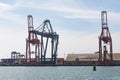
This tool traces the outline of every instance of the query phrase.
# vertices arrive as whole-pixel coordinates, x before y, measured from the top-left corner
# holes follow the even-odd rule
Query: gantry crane
[[[26,62],[29,63],[37,63],[35,62],[39,63],[40,61],[40,51],[39,44],[40,46],[40,41],[37,36],[38,35],[30,32],[33,30],[34,30],[33,22],[33,18],[32,15],[28,15],[27,19],[28,21],[28,38],[26,40]]]
[[[33,19],[32,15],[29,15],[28,18],[28,39],[26,41],[26,62],[28,62],[33,63],[31,64],[38,62],[36,63],[47,64],[56,64],[57,53],[58,43],[59,35],[55,32],[53,30],[51,25],[50,20],[45,20],[40,26],[35,29],[34,30],[33,23]],[[35,57],[34,58],[30,55],[34,54]],[[48,54],[50,56],[49,59],[46,55]],[[50,51],[47,50],[49,49]]]
[[[102,30],[101,34],[99,38],[99,61],[102,62],[108,62],[106,61],[112,62],[113,60],[113,56],[112,43],[112,38],[108,27],[107,18],[107,11],[102,11],[101,14],[101,18]],[[109,49],[109,50],[108,51],[108,49]]]
[[[44,63],[55,64],[56,63],[57,53],[58,43],[59,35],[55,32],[53,30],[51,25],[50,20],[45,20],[41,25],[34,30],[30,31],[31,33],[35,34],[40,35],[41,39],[40,37],[41,42],[40,45],[40,49],[41,51],[40,50],[41,58],[41,63],[44,64]],[[48,58],[50,59],[48,60],[47,61],[48,57],[47,59],[46,54],[50,54],[52,56]],[[47,51],[49,47],[50,51],[50,52]],[[49,46],[47,45],[50,44]],[[50,40],[51,38],[51,42]]]

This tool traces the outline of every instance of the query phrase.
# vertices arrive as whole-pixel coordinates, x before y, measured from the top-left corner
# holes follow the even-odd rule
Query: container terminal
[[[52,26],[50,22],[50,20],[45,20],[39,27],[35,28],[34,27],[33,23],[33,19],[32,15],[28,15],[27,19],[28,25],[28,36],[26,40],[26,54],[21,54],[20,52],[14,51],[11,52],[11,58],[4,59],[6,58],[1,59],[0,66],[90,66],[95,64],[99,66],[119,66],[120,64],[120,53],[113,53],[112,38],[109,29],[107,19],[107,11],[101,11],[101,23],[102,29],[101,33],[99,37],[99,49],[97,52],[93,53],[76,54],[68,54],[66,58],[66,59],[57,57],[58,53],[57,54],[59,39],[59,35],[54,31]],[[49,57],[45,56],[48,55],[48,52],[50,56]]]

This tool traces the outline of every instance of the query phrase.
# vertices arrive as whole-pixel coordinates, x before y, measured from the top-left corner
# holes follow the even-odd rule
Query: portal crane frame
[[[56,64],[57,59],[57,55],[58,43],[59,35],[55,32],[53,31],[52,26],[50,22],[50,20],[45,20],[41,25],[34,30],[33,30],[29,32],[35,34],[40,35],[41,44],[40,42],[41,45],[40,46],[41,50],[40,48],[41,52],[40,50],[41,60],[41,64]],[[46,58],[48,57],[45,55],[49,54],[52,56],[50,58]],[[49,48],[48,44],[50,41],[51,43],[50,47]],[[50,50],[50,52],[46,52],[48,51],[48,47]],[[50,40],[51,38],[51,41]],[[48,59],[50,60],[47,60]]]
[[[102,31],[100,37],[99,37],[99,60],[100,62],[107,62],[107,61],[110,61],[111,62],[113,61],[112,38],[108,27],[108,22],[107,22],[107,11],[103,11],[101,12],[101,24],[102,24]],[[109,50],[107,50],[107,47],[109,46]],[[107,57],[107,55],[109,56]],[[103,55],[104,54],[104,55]],[[109,58],[108,58],[109,57]]]
[[[37,36],[37,34],[34,34],[29,31],[35,30],[34,29],[33,23],[33,19],[32,15],[28,15],[27,19],[28,21],[28,38],[26,40],[26,62],[29,63],[33,63],[31,62],[35,63],[39,63],[40,61],[40,48],[39,50],[40,41]],[[34,55],[34,57],[31,56]]]

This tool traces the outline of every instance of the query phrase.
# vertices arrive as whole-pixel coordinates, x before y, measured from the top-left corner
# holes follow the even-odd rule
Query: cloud
[[[7,11],[11,9],[11,6],[9,4],[1,3],[0,1],[0,9],[1,7],[0,13]]]
[[[60,15],[64,17],[64,18],[75,19],[92,19],[90,20],[99,19],[101,16],[101,11],[104,10],[102,9],[107,10],[107,9],[104,8],[96,10],[97,9],[90,9],[88,5],[87,7],[87,3],[86,5],[85,2],[79,1],[79,5],[80,4],[79,6],[75,6],[78,5],[78,3],[72,0],[71,2],[70,0],[68,5],[68,1],[66,4],[65,2],[67,1],[62,0],[63,1],[54,0],[50,1],[52,0],[44,1],[37,2],[33,1],[23,1],[17,0],[16,5],[16,7],[29,8],[38,9],[51,11],[56,12]],[[109,18],[116,21],[119,19],[120,19],[120,14],[119,12],[115,12],[108,10],[108,13],[110,15]],[[72,1],[73,4],[71,5],[69,5]]]
[[[98,19],[99,17],[99,11],[97,10],[90,10],[86,9],[76,8],[64,5],[61,6],[59,5],[48,5],[40,8],[48,10],[50,10],[62,13],[63,15],[63,17],[68,18],[75,18],[73,19],[78,18],[92,19]],[[58,7],[60,6],[61,8]]]
[[[43,10],[52,11],[62,15],[64,18],[89,18],[87,19],[95,18],[93,19],[99,18],[98,13],[100,11],[96,10],[91,10],[89,9],[79,8],[85,5],[84,4],[84,3],[80,1],[79,0],[79,4],[81,4],[82,6],[79,5],[79,7],[75,5],[78,5],[78,3],[76,3],[76,2],[72,0],[71,1],[67,0],[69,1],[59,0],[61,1],[57,0],[54,0],[50,1],[52,0],[44,1],[38,1],[38,2],[26,0],[27,1],[16,0],[16,3],[12,4],[13,5],[3,4],[6,5],[7,10],[10,9],[8,10],[12,9],[11,10],[23,8],[26,9],[24,8],[29,9],[36,9],[40,10],[39,9]],[[72,3],[72,5],[68,5],[70,4]]]
[[[21,17],[20,15],[13,13],[10,13],[10,11],[11,10],[16,10],[20,8],[32,9],[36,9],[40,10],[39,9],[43,10],[52,11],[53,13],[55,12],[59,15],[60,15],[65,18],[72,19],[81,19],[92,20],[96,19],[96,20],[100,19],[101,15],[101,11],[102,11],[101,9],[97,10],[83,7],[81,7],[84,6],[88,7],[86,3],[85,5],[85,1],[84,4],[81,0],[79,3],[79,4],[81,4],[83,6],[75,6],[77,3],[78,5],[78,3],[74,2],[75,3],[71,5],[65,4],[66,1],[62,0],[62,1],[55,0],[49,1],[51,0],[45,1],[40,1],[38,2],[26,0],[26,1],[17,0],[16,3],[12,4],[12,5],[1,3],[0,2],[0,7],[1,5],[3,10],[1,12],[7,11],[9,12],[6,12],[11,14],[9,15],[12,15],[12,17],[20,16]],[[109,15],[108,19],[109,21],[109,19],[113,21],[110,22],[116,22],[117,20],[117,23],[119,19],[120,21],[120,13],[118,12],[108,11],[108,17]],[[74,0],[70,1],[69,2],[69,3],[73,2],[73,1]],[[4,17],[6,18],[5,15]]]
[[[10,4],[0,2],[0,9],[1,7],[0,14],[0,18],[2,21],[5,20],[11,22],[11,21],[17,23],[17,24],[21,24],[21,27],[24,20],[24,16],[20,15],[15,13],[14,10],[16,10],[16,6],[17,8],[16,4],[18,3]]]

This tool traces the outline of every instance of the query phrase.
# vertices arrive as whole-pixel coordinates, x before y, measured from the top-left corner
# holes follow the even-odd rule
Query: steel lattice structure
[[[59,35],[55,32],[53,30],[51,25],[50,20],[45,20],[39,27],[34,30],[30,31],[30,32],[35,34],[40,35],[41,39],[40,38],[41,41],[40,46],[41,50],[40,48],[41,52],[40,50],[41,58],[41,63],[45,63],[50,62],[51,64],[55,64],[56,63],[57,53],[58,43]],[[47,53],[48,47],[48,43],[50,38],[51,40],[51,44],[50,42],[51,46],[51,47],[48,48],[51,49],[51,50],[52,51]],[[46,54],[49,54],[51,55],[50,59],[48,62],[47,59]]]
[[[35,63],[38,62],[36,63],[40,62],[40,48],[39,50],[40,41],[37,36],[38,35],[30,32],[33,30],[34,30],[33,22],[33,18],[32,15],[28,15],[27,19],[28,21],[28,38],[26,40],[26,62],[29,63],[33,63],[31,62]],[[32,58],[32,56],[33,56],[33,57]]]
[[[101,34],[99,38],[99,61],[104,61],[102,62],[111,61],[113,60],[113,56],[112,45],[112,38],[108,27],[107,18],[107,12],[106,11],[102,11],[101,14],[101,18],[102,30]],[[107,50],[108,47],[109,50]]]
[[[51,25],[50,20],[45,20],[40,26],[35,29],[34,30],[33,23],[33,18],[30,14],[28,17],[28,33],[29,35],[27,40],[26,41],[26,58],[27,62],[31,62],[31,54],[35,54],[35,62],[40,62],[42,64],[56,64],[57,53],[58,43],[59,35],[55,32],[53,30]],[[34,46],[35,47],[33,52],[32,50],[31,52],[31,46]],[[49,58],[45,55],[49,54],[50,57]],[[50,50],[48,53],[48,49]],[[33,45],[30,45],[31,44]]]

